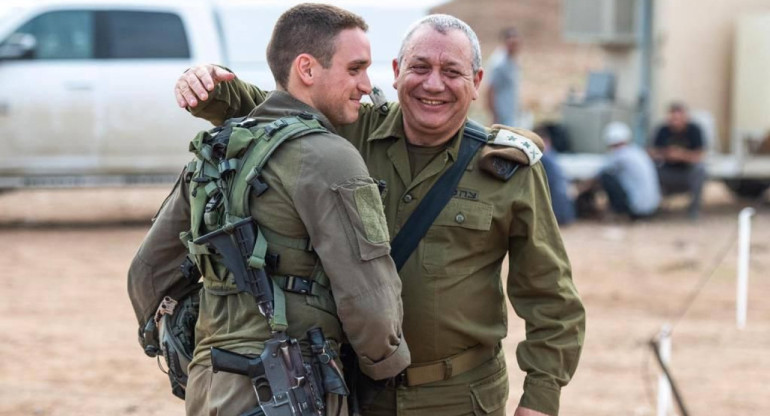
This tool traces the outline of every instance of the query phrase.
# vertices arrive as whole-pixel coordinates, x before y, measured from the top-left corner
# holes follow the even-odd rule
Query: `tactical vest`
[[[302,113],[295,116],[284,117],[268,123],[259,123],[253,118],[228,119],[221,127],[199,133],[190,144],[190,151],[195,154],[195,159],[187,165],[187,178],[191,207],[191,231],[181,233],[180,238],[188,248],[189,255],[202,273],[204,289],[210,293],[223,296],[238,292],[232,275],[207,247],[193,242],[199,237],[214,230],[221,229],[251,216],[250,205],[251,192],[259,196],[268,189],[262,178],[262,170],[271,156],[282,143],[311,134],[328,132],[312,114]],[[306,294],[315,298],[312,302],[334,314],[335,309],[327,278],[308,238],[293,238],[280,234],[280,230],[273,230],[259,223],[256,243],[248,263],[249,267],[266,269],[273,281],[276,310],[283,308],[283,291]],[[272,244],[304,251],[314,259],[315,267],[310,276],[281,276],[271,272],[278,260],[269,254],[268,249]],[[278,315],[276,321],[270,323],[274,330],[285,330],[285,316]]]

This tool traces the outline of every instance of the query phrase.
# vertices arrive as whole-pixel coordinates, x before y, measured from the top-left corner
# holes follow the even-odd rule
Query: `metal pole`
[[[747,319],[747,308],[748,286],[749,271],[750,249],[751,217],[755,214],[755,210],[750,207],[742,209],[739,215],[739,241],[737,273],[736,312],[736,322],[737,328],[741,330],[745,328]]]

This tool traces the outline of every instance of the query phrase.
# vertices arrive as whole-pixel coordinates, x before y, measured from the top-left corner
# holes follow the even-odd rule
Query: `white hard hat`
[[[604,139],[607,146],[612,146],[623,143],[631,141],[631,131],[629,127],[624,122],[615,121],[610,123],[605,127],[604,132]]]

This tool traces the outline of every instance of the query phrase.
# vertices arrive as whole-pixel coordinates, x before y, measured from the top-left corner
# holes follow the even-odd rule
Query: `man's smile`
[[[443,100],[434,99],[422,98],[417,98],[417,100],[426,105],[431,106],[437,106],[442,105],[447,103],[447,101]]]

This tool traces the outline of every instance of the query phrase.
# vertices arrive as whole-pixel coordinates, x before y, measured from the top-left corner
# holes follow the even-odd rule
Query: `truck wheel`
[[[761,197],[764,192],[770,187],[770,180],[752,179],[725,179],[724,182],[734,195],[741,198],[749,198],[753,199]]]

